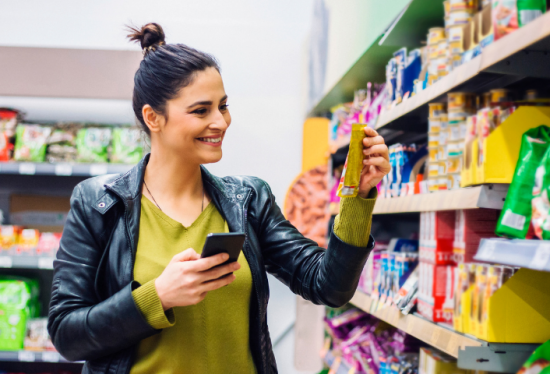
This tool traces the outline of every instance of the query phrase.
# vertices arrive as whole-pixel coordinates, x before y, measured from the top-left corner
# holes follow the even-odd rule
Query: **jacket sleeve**
[[[319,247],[316,242],[304,237],[283,215],[267,183],[263,182],[264,188],[257,190],[257,206],[258,234],[263,255],[267,270],[289,287],[291,291],[316,304],[322,304],[332,307],[339,307],[345,304],[353,297],[358,284],[360,275],[370,252],[374,246],[372,235],[366,247],[356,247],[345,243],[332,232],[327,249]]]
[[[93,360],[112,354],[136,344],[141,340],[158,332],[146,322],[133,300],[132,291],[140,285],[136,282],[132,282],[106,299],[99,297],[95,286],[98,267],[105,249],[97,229],[92,231],[92,223],[88,215],[91,209],[83,205],[82,190],[80,185],[75,188],[71,200],[71,208],[64,229],[57,257],[54,263],[54,272],[48,322],[48,331],[57,350],[68,360]]]

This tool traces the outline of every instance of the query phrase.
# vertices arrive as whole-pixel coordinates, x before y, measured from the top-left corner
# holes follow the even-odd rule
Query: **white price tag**
[[[90,166],[90,175],[94,176],[107,174],[107,165],[103,164],[95,164]]]
[[[19,351],[18,354],[18,360],[20,361],[29,362],[33,362],[36,360],[36,356],[34,352],[30,351]]]
[[[13,264],[12,258],[8,256],[0,256],[0,267],[3,268],[11,268]]]
[[[38,268],[41,269],[53,269],[53,266],[54,258],[47,257],[43,257],[38,259]]]
[[[29,175],[34,175],[36,172],[36,165],[32,163],[22,163],[20,164],[19,165],[19,172],[20,174]]]
[[[55,165],[55,175],[62,176],[68,176],[72,175],[72,166],[68,164],[59,164]]]
[[[487,261],[491,261],[494,260],[493,258],[496,247],[496,242],[491,240],[486,240],[483,244],[483,249],[482,256],[483,260]]]
[[[538,246],[532,259],[530,263],[529,268],[537,270],[544,270],[547,264],[550,259],[550,243],[542,243],[538,245]]]
[[[47,362],[59,362],[60,360],[60,356],[58,352],[56,352],[50,351],[52,352],[44,351],[46,352],[42,352],[42,361]]]

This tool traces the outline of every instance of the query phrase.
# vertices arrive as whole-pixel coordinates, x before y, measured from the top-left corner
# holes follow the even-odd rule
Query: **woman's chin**
[[[221,149],[218,155],[211,155],[204,157],[203,158],[203,162],[200,163],[202,164],[211,164],[219,162],[222,158],[222,154]]]

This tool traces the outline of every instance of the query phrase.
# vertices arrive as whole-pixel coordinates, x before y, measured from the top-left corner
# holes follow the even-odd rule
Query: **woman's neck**
[[[145,172],[145,181],[155,199],[167,201],[195,199],[195,198],[202,199],[203,189],[200,165],[186,162],[176,157],[168,157],[152,151]]]

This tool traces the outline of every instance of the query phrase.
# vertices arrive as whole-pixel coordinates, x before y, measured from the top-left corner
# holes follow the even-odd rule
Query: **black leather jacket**
[[[141,162],[124,175],[108,175],[85,180],[76,187],[71,198],[71,207],[55,263],[51,302],[49,310],[48,330],[55,346],[64,357],[70,360],[86,360],[83,373],[129,373],[134,360],[135,349],[141,340],[160,332],[148,324],[134,303],[131,292],[140,285],[133,278],[134,261],[139,236],[141,191],[148,155]],[[289,287],[295,293],[315,303],[336,307],[341,306],[350,300],[357,286],[360,273],[374,244],[372,237],[367,248],[352,247],[333,235],[327,250],[301,235],[283,216],[268,185],[262,180],[252,177],[237,177],[217,178],[202,167],[203,183],[215,206],[227,221],[230,231],[242,231],[247,233],[243,251],[249,264],[253,281],[250,315],[250,345],[258,374],[277,373],[268,330],[266,315],[269,292],[266,271],[271,273]]]

